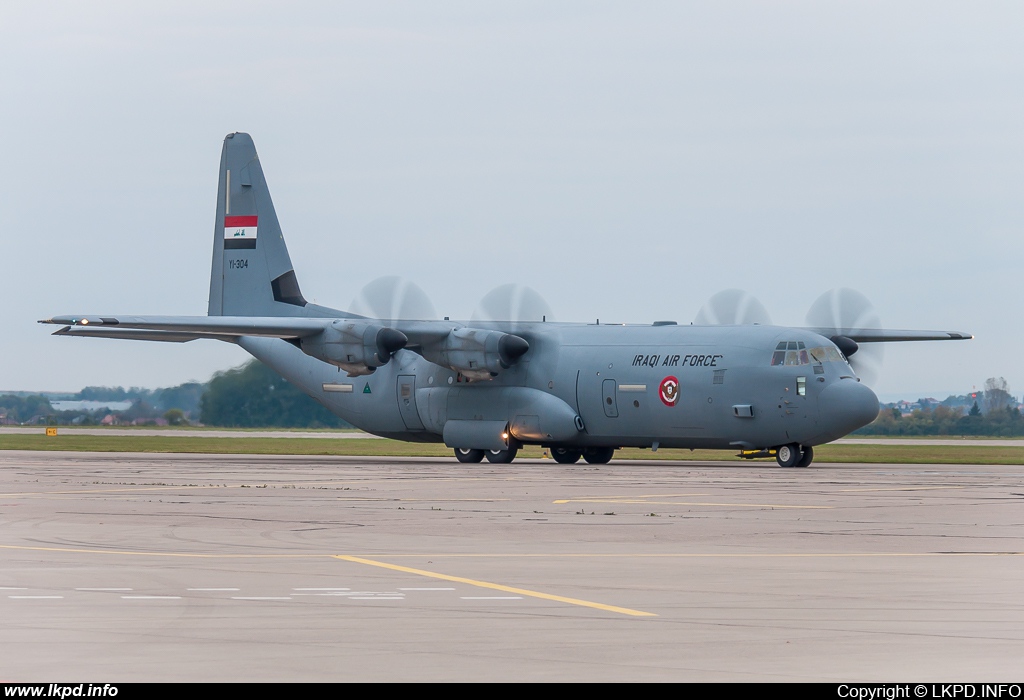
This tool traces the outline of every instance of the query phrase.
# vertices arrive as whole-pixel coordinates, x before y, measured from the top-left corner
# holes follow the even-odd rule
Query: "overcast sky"
[[[853,287],[871,298],[885,327],[972,331],[974,341],[888,346],[879,395],[944,397],[1003,375],[1016,395],[1024,391],[1020,300],[1024,267],[1024,6],[1017,2],[619,2],[321,2],[5,2],[0,5],[0,220],[3,290],[0,390],[77,390],[87,385],[169,386],[239,364],[247,356],[237,347],[205,340],[182,345],[62,338],[35,320],[61,313],[206,314],[219,152],[226,132],[253,134],[305,297],[346,309],[365,284],[382,275],[401,274],[423,287],[441,315],[467,319],[489,289],[509,281],[529,285],[546,297],[559,321],[691,322],[707,298],[725,288],[740,287],[760,298],[777,324],[802,325],[811,302],[832,287]]]

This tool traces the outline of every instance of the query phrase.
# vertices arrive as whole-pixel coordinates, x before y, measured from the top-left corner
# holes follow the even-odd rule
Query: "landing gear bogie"
[[[485,451],[480,449],[455,448],[454,451],[456,457],[459,462],[466,463],[479,463],[484,459]]]
[[[610,462],[614,454],[614,447],[600,447],[598,448],[588,448],[583,451],[582,456],[589,464],[606,464]]]
[[[573,464],[579,461],[583,454],[582,450],[575,450],[564,448],[555,447],[550,450],[552,458],[558,463],[563,464]]]
[[[518,452],[518,447],[514,447],[510,446],[507,450],[488,450],[486,453],[486,458],[490,463],[499,464],[509,464],[513,462]]]

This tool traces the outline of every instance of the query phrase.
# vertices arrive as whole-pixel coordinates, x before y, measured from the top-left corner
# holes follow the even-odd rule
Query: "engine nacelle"
[[[408,339],[403,333],[394,329],[381,326],[371,322],[354,320],[336,320],[320,334],[300,340],[300,348],[304,353],[345,370],[349,376],[369,375],[389,361],[394,353],[406,346]]]
[[[501,370],[511,368],[529,349],[529,342],[518,336],[497,331],[460,327],[452,330],[442,341],[423,346],[420,350],[420,354],[429,361],[458,372],[470,379],[489,379],[497,375]]]
[[[851,338],[839,335],[833,335],[830,339],[843,354],[848,359],[859,350],[859,344]]]

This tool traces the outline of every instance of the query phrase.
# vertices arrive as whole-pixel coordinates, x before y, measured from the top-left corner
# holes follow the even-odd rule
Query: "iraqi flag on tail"
[[[224,221],[224,249],[252,249],[256,247],[258,216],[225,216]]]

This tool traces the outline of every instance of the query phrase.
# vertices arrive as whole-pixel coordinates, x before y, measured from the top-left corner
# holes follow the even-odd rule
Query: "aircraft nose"
[[[841,379],[825,388],[819,396],[819,411],[831,429],[840,435],[845,435],[872,422],[879,414],[879,405],[877,397],[869,387],[853,379]]]

